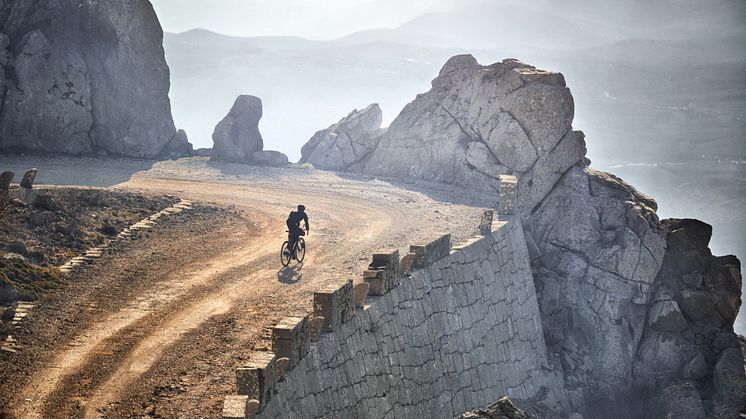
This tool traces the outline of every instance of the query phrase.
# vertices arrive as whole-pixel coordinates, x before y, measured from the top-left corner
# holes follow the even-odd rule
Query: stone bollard
[[[6,171],[1,173],[0,176],[0,192],[7,192],[14,177],[14,173],[11,171]]]
[[[261,405],[265,405],[270,400],[273,387],[277,379],[276,364],[276,355],[271,352],[256,352],[251,357],[249,363],[244,367],[236,368],[236,378],[237,394],[258,400]]]
[[[289,358],[283,357],[276,360],[276,366],[278,380],[288,369],[289,363]]]
[[[38,171],[36,168],[32,168],[25,173],[20,184],[21,188],[28,189],[33,189],[34,179],[35,181],[35,176],[37,175]]]
[[[356,309],[361,309],[364,307],[367,295],[370,287],[370,283],[360,283],[354,286],[354,300]]]
[[[451,234],[443,234],[424,244],[410,245],[410,253],[414,255],[411,265],[411,269],[421,269],[431,265],[437,261],[449,255],[451,248]]]
[[[494,216],[494,210],[485,210],[483,213],[480,224],[479,229],[480,234],[484,236],[490,234],[492,231],[492,227]]]
[[[369,285],[368,295],[380,296],[391,290],[398,284],[401,268],[398,250],[388,250],[378,251],[373,254],[372,261],[367,270],[363,274],[363,281]]]
[[[255,399],[251,399],[253,400],[249,400],[248,405],[246,416],[247,419],[250,419],[254,417],[259,411],[261,406],[259,401]]]
[[[248,417],[248,409],[249,397],[245,395],[230,395],[225,397],[223,405],[222,419],[244,419]]]
[[[346,322],[354,316],[353,287],[352,280],[348,280],[344,285],[337,287],[332,286],[314,293],[314,316],[324,317],[324,322],[322,326],[322,331],[330,332],[335,330],[342,324]]]
[[[502,175],[500,177],[498,212],[499,215],[515,215],[515,207],[517,200],[517,196],[518,182],[516,176]]]
[[[319,340],[322,329],[326,319],[322,316],[315,316],[311,318],[309,330],[309,339],[311,342],[315,342]]]
[[[272,328],[272,349],[278,358],[289,358],[287,369],[292,369],[308,353],[309,347],[309,316],[302,317],[288,317],[283,319],[276,325]]]

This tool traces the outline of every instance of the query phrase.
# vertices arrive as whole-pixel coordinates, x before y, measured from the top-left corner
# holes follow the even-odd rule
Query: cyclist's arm
[[[307,214],[304,213],[303,215],[303,219],[305,223],[307,233],[308,232],[310,232],[310,228],[308,219]]]

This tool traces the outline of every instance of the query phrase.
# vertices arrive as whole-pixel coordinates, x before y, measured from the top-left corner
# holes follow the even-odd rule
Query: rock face
[[[211,159],[215,161],[238,162],[252,162],[254,153],[263,150],[263,140],[258,128],[258,123],[262,116],[262,103],[260,98],[248,95],[241,95],[236,100],[229,112],[215,128],[213,135],[214,146],[212,150]]]
[[[176,136],[168,95],[170,83],[162,45],[162,30],[151,4],[144,0],[127,0],[112,2],[94,2],[82,0],[57,0],[53,1],[13,1],[0,3],[0,33],[0,75],[0,85],[4,93],[0,121],[0,149],[17,149],[75,154],[101,153],[148,158],[158,157],[174,141],[181,142],[184,138]]]
[[[302,147],[301,152],[302,156],[299,163],[310,163],[317,169],[337,171],[359,170],[376,147],[384,130],[381,130],[382,112],[378,104],[373,104],[360,111],[355,110],[335,124],[326,129],[316,132],[312,138]]]
[[[522,410],[516,407],[508,397],[503,397],[483,409],[477,409],[463,413],[457,419],[530,419],[530,416]]]
[[[432,89],[406,106],[388,129],[363,170],[366,174],[421,178],[487,189],[497,187],[497,177],[502,174],[519,176],[521,190],[519,206],[528,211],[534,208],[557,180],[574,165],[583,161],[585,151],[584,134],[571,128],[574,111],[573,99],[561,74],[544,71],[516,60],[509,60],[483,67],[471,55],[459,55],[449,60],[432,83]]]
[[[523,222],[552,370],[562,371],[571,411],[602,418],[611,410],[625,417],[731,417],[744,402],[744,363],[732,328],[740,303],[740,265],[735,257],[714,258],[707,248],[710,231],[696,220],[658,220],[656,202],[617,177],[589,168],[583,132],[573,130],[574,102],[561,74],[544,71],[512,59],[482,67],[469,55],[450,58],[432,84],[431,91],[417,96],[394,120],[360,170],[366,174],[435,180],[485,190],[497,188],[499,175],[515,175],[518,179],[515,213]]]

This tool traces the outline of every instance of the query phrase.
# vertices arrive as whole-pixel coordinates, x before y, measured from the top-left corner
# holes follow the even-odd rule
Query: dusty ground
[[[325,283],[360,277],[374,248],[395,247],[405,251],[407,245],[444,230],[453,233],[455,242],[475,234],[483,208],[495,200],[495,196],[476,196],[440,185],[416,183],[395,185],[383,180],[299,169],[273,169],[207,163],[203,158],[157,163],[125,160],[10,158],[0,156],[0,168],[21,171],[32,165],[40,169],[36,182],[99,186],[173,196],[230,208],[231,212],[215,212],[199,204],[193,213],[183,213],[150,231],[147,239],[126,243],[117,253],[106,256],[69,280],[71,285],[33,311],[31,318],[23,321],[17,337],[23,349],[17,354],[0,354],[0,417],[218,417],[223,396],[234,392],[234,368],[242,364],[254,350],[268,349],[268,328],[288,314],[310,312],[313,291]],[[306,204],[311,226],[305,265],[283,270],[279,262],[279,246],[285,238],[284,218],[297,203]]]

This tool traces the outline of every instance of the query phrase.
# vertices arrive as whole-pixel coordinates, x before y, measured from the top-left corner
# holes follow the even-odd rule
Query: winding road
[[[326,283],[359,278],[374,248],[406,248],[408,244],[446,230],[459,240],[475,234],[482,208],[494,197],[468,195],[441,185],[392,184],[384,181],[301,169],[272,169],[233,165],[215,165],[196,159],[148,164],[88,159],[49,159],[31,162],[19,157],[3,164],[19,170],[32,163],[39,168],[39,182],[114,187],[154,194],[172,194],[198,203],[208,203],[230,208],[238,215],[213,224],[202,233],[189,231],[190,226],[204,222],[197,216],[179,225],[160,227],[132,249],[108,256],[85,270],[91,285],[70,298],[70,325],[45,332],[49,348],[34,351],[28,367],[29,375],[15,383],[17,390],[3,397],[11,416],[27,418],[68,417],[191,416],[218,417],[222,395],[233,393],[233,371],[255,350],[267,349],[269,327],[285,315],[310,312],[313,292]],[[309,250],[304,265],[280,270],[279,247],[284,238],[284,217],[298,202],[307,205],[312,230],[307,239]],[[29,322],[52,322],[43,310]],[[103,294],[101,283],[110,285],[109,294]],[[138,274],[128,273],[132,264],[137,265]],[[84,174],[75,168],[85,166]]]

